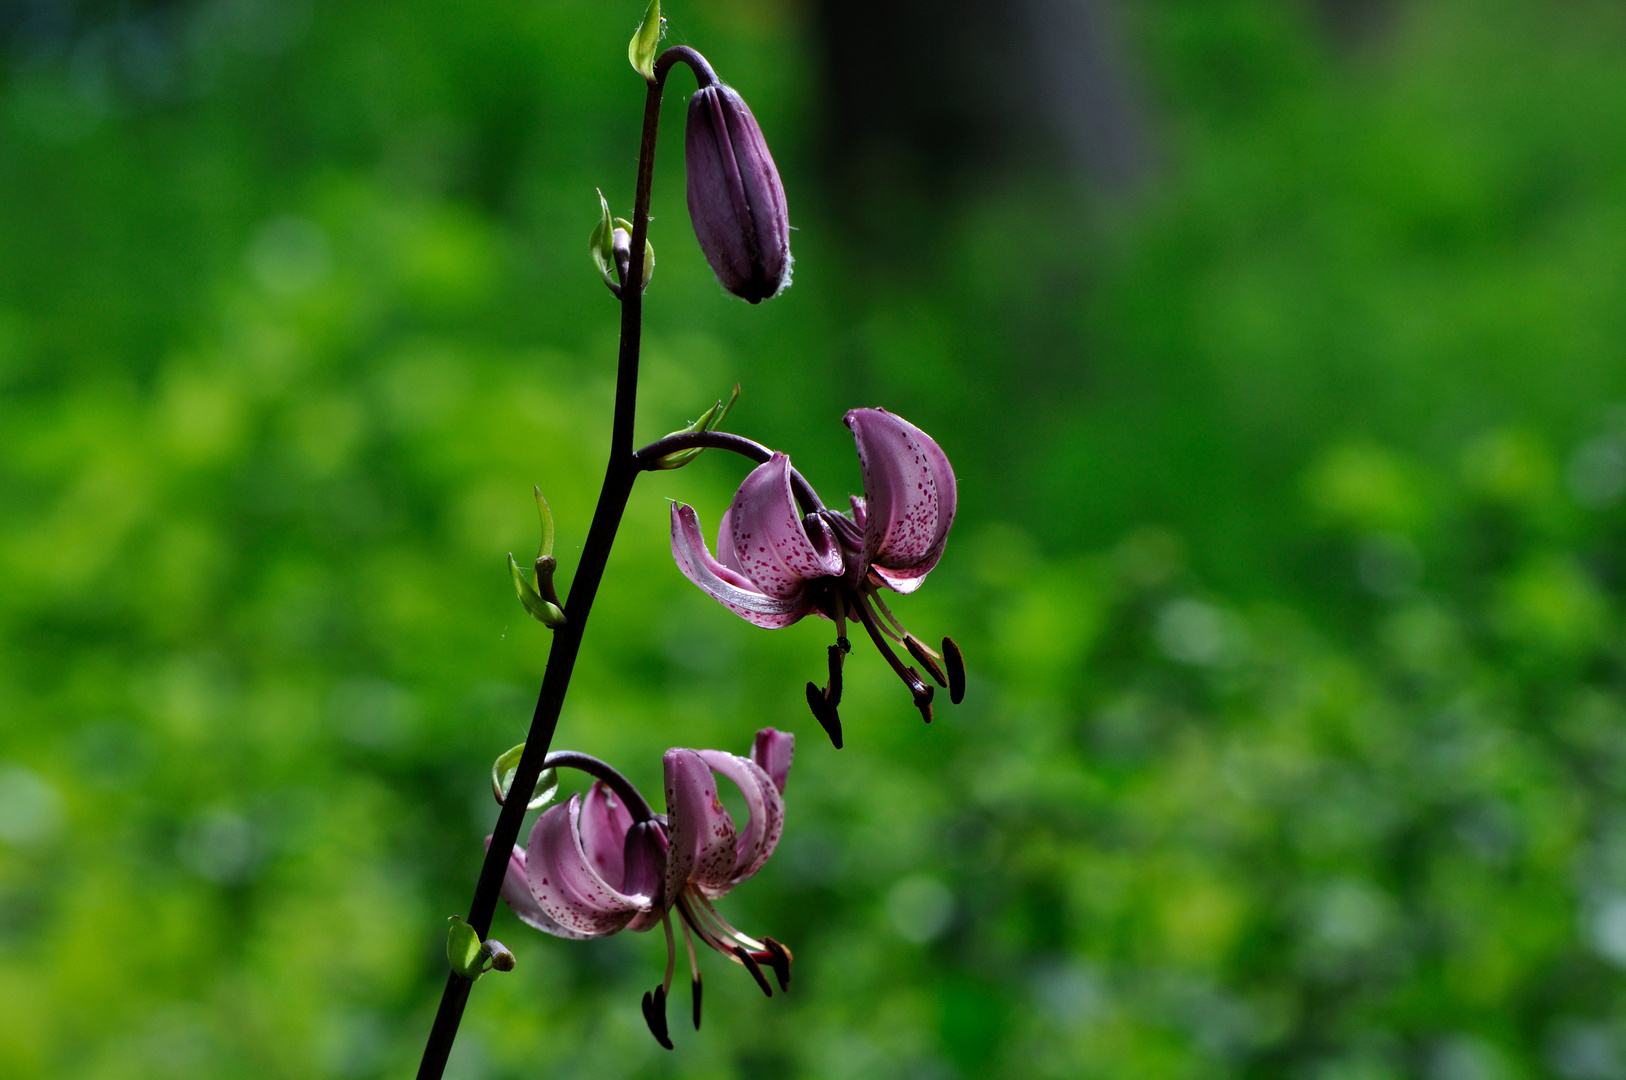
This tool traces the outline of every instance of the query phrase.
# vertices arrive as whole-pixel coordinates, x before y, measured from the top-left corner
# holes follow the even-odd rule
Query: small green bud
[[[614,239],[615,225],[608,204],[601,191],[597,191],[601,207],[601,217],[595,226],[590,237],[590,253],[606,284],[615,295],[620,296],[620,289],[616,281],[616,269],[614,249]]]
[[[554,541],[554,525],[550,509],[538,487],[533,486],[541,527],[542,538],[538,556],[534,565],[536,582],[534,586],[527,580],[511,552],[508,556],[512,578],[518,597],[528,613],[548,627],[556,630],[566,625],[568,621],[553,585],[553,576],[557,563],[552,553]]]
[[[544,598],[526,577],[513,555],[508,553],[512,581],[518,597],[526,611],[535,619],[552,629],[557,630],[568,624],[568,619],[560,606]],[[545,561],[553,563],[552,555],[537,560],[539,580],[543,575],[542,565]],[[551,577],[551,564],[546,572]]]
[[[717,430],[739,397],[740,387],[736,384],[726,404],[720,400],[688,426],[670,433],[670,435]],[[654,463],[653,468],[657,470],[669,470],[683,467],[700,455],[704,448],[694,448],[665,455]]]
[[[629,63],[649,82],[655,82],[653,66],[659,42],[664,32],[665,21],[660,12],[660,0],[650,0],[643,17],[629,44],[628,51]]]
[[[488,970],[511,971],[515,966],[515,959],[510,950],[493,938],[482,942],[474,928],[457,916],[449,916],[447,951],[448,963],[457,974],[471,981],[476,980]]]
[[[492,770],[492,782],[494,797],[499,805],[505,803],[525,745],[522,743],[510,749],[496,759]],[[559,785],[557,769],[545,769],[540,773],[526,810],[536,810],[546,805],[557,796]]]
[[[618,281],[624,282],[629,272],[632,223],[622,218],[615,218],[612,247]],[[644,263],[642,273],[642,288],[646,289],[652,277],[655,263],[655,257],[652,244],[646,236]]]
[[[450,965],[457,974],[472,981],[478,979],[483,972],[482,966],[485,956],[479,936],[475,929],[454,914],[448,918],[449,928],[447,944],[447,957]]]
[[[489,956],[489,965],[491,969],[504,972],[515,970],[516,962],[515,957],[504,945],[495,939],[488,938],[484,943],[485,950]]]

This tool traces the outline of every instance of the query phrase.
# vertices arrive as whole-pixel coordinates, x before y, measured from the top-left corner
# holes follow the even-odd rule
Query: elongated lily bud
[[[759,127],[747,105],[737,92],[718,81],[703,84],[690,100],[686,135],[687,195],[689,209],[699,244],[720,283],[729,291],[754,304],[776,295],[791,283],[788,212],[780,176]]]

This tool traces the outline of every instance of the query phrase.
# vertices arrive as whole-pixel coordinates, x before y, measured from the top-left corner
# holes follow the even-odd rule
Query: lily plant
[[[908,632],[888,608],[880,592],[913,593],[939,561],[957,509],[955,476],[941,447],[920,429],[882,408],[847,412],[862,467],[864,492],[845,513],[829,510],[784,454],[719,428],[735,401],[719,401],[687,427],[634,450],[643,299],[655,266],[649,214],[660,113],[667,78],[680,63],[696,75],[685,137],[688,207],[699,246],[723,290],[754,305],[778,295],[791,283],[790,221],[781,177],[759,126],[740,93],[722,82],[702,55],[685,45],[659,50],[664,24],[658,0],[650,0],[627,57],[645,83],[645,107],[631,219],[615,217],[601,192],[588,251],[619,309],[620,337],[612,430],[605,479],[564,601],[555,592],[554,522],[540,490],[533,492],[544,535],[531,575],[509,554],[510,579],[525,609],[554,635],[526,740],[499,758],[492,777],[500,808],[466,919],[451,917],[446,956],[451,967],[417,1075],[420,1080],[441,1078],[474,982],[488,971],[512,971],[516,957],[488,934],[500,898],[527,924],[557,937],[581,939],[663,926],[668,944],[665,978],[644,997],[644,1015],[660,1045],[671,1048],[665,1010],[676,963],[675,925],[681,930],[690,966],[695,1027],[700,1023],[702,987],[694,940],[746,968],[763,992],[773,995],[764,966],[784,991],[790,982],[791,952],[772,938],[744,934],[719,914],[714,902],[759,871],[779,843],[784,821],[783,792],[795,745],[792,735],[768,727],[758,732],[749,756],[675,747],[664,754],[666,812],[659,815],[622,775],[589,754],[549,751],[599,586],[635,481],[645,471],[680,469],[708,448],[739,453],[756,464],[722,520],[716,556],[707,549],[693,508],[678,504],[672,510],[672,548],[683,574],[730,609],[761,627],[784,627],[813,612],[836,623],[825,688],[807,683],[806,698],[837,749],[843,744],[838,713],[848,618],[860,622],[930,721],[933,689],[892,647],[899,644],[958,704],[966,687],[961,651],[946,637],[939,653]],[[536,794],[548,770],[569,766],[595,777],[588,791],[541,813],[522,848],[518,842],[525,812],[549,804],[557,779]],[[741,827],[716,796],[720,776],[739,787],[748,812]]]

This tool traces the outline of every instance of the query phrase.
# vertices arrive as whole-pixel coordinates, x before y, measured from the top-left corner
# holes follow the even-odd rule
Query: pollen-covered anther
[[[773,997],[773,991],[762,971],[755,956],[740,945],[734,945],[733,953],[752,975],[766,996]]]
[[[942,668],[927,647],[912,635],[904,635],[904,644],[910,653],[927,671],[939,686],[947,688],[949,684]]]
[[[827,654],[828,682],[823,694],[833,709],[840,705],[843,686],[843,669],[846,652],[839,643],[829,646]]]
[[[813,682],[807,682],[805,692],[807,702],[814,716],[831,740],[834,747],[839,750],[843,745],[843,738],[841,722],[835,707]]]
[[[960,649],[953,639],[945,636],[942,643],[943,656],[948,669],[948,683],[951,703],[957,705],[963,701],[966,687],[966,673],[963,657]]]
[[[771,937],[765,937],[761,940],[766,947],[765,953],[757,954],[758,962],[767,962],[772,966],[781,990],[787,992],[791,976],[790,967],[792,957],[787,949]]]
[[[929,724],[933,718],[932,702],[934,695],[933,687],[922,684],[913,693],[914,703],[921,713],[925,722]],[[916,675],[918,681],[918,674],[911,669],[911,673]]]
[[[652,1034],[660,1045],[669,1050],[675,1049],[669,1035],[665,1011],[666,992],[664,987],[658,986],[652,991],[646,991],[642,999],[642,1009],[645,1020]]]

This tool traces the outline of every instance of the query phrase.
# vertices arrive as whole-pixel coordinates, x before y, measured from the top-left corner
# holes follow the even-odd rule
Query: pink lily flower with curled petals
[[[658,1042],[671,1049],[665,1013],[677,956],[670,912],[678,912],[691,967],[694,1026],[700,1027],[702,985],[693,936],[748,969],[765,993],[773,996],[761,965],[769,965],[783,991],[790,981],[790,951],[770,937],[752,938],[731,926],[711,903],[760,870],[777,846],[784,824],[783,790],[794,752],[794,735],[769,728],[758,731],[749,757],[713,750],[672,749],[664,758],[667,815],[655,816],[640,793],[608,765],[580,753],[550,753],[547,764],[580,768],[597,777],[588,792],[547,810],[536,821],[525,849],[515,845],[500,895],[526,924],[555,936],[580,940],[663,925],[669,949],[664,982],[642,999],[645,1018]],[[749,815],[739,828],[718,797],[718,775],[740,787]]]
[[[932,719],[933,690],[914,667],[904,665],[888,642],[900,643],[957,705],[964,697],[964,661],[956,644],[945,636],[940,653],[907,631],[879,596],[882,588],[905,594],[916,591],[940,559],[957,510],[957,484],[951,465],[938,444],[918,427],[882,409],[853,409],[844,418],[858,445],[865,495],[851,498],[851,514],[796,503],[789,458],[778,452],[744,479],[720,524],[715,558],[708,550],[693,507],[672,505],[672,549],[679,568],[693,583],[746,620],[764,628],[783,628],[814,612],[837,622],[837,641],[829,648],[827,686],[806,685],[809,706],[838,749],[842,744],[839,706],[844,660],[851,648],[845,630],[847,617],[857,618],[908,689],[927,723]]]

